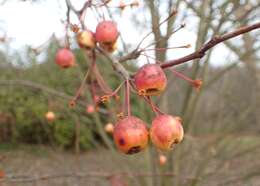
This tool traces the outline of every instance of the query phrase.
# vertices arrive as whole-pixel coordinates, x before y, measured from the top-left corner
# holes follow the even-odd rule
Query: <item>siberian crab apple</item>
[[[156,147],[162,150],[169,150],[173,148],[175,144],[177,144],[181,142],[183,138],[184,132],[181,122],[181,119],[178,117],[174,117],[170,115],[159,115],[152,121],[152,125],[150,131],[150,136],[153,143]]]
[[[95,108],[94,105],[90,104],[89,103],[86,107],[86,113],[90,114],[95,112]]]
[[[55,60],[58,65],[63,68],[67,68],[72,66],[75,65],[75,58],[74,54],[70,50],[66,48],[62,48],[61,50],[60,48],[56,54]]]
[[[167,83],[167,79],[165,74],[160,65],[156,64],[146,64],[138,70],[134,77],[134,82],[136,87],[139,94],[147,96],[158,95],[166,88]]]
[[[84,48],[88,50],[94,49],[96,45],[96,43],[94,35],[91,31],[87,30],[85,30],[83,31],[78,33],[77,35],[77,39],[78,45],[82,48]]]
[[[115,126],[114,130],[113,135],[114,140],[117,147],[120,151],[126,154],[132,154],[137,153],[144,149],[147,145],[148,141],[148,136],[149,134],[145,122],[138,118],[133,116],[127,116],[126,118],[119,120]]]
[[[104,126],[104,130],[108,133],[113,133],[114,129],[114,127],[112,123],[108,123]]]
[[[45,116],[48,122],[53,122],[54,121],[56,117],[54,113],[55,112],[49,111],[45,114]]]
[[[96,41],[100,43],[100,46],[106,49],[106,47],[111,48],[113,48],[113,46],[116,42],[119,35],[119,34],[116,23],[112,21],[102,21],[97,25],[96,30],[95,37]]]
[[[162,165],[166,164],[167,160],[167,157],[164,155],[160,155],[159,158],[159,164]]]

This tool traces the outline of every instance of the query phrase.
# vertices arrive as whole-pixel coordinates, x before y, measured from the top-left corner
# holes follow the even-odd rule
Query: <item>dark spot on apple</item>
[[[150,88],[145,91],[148,93],[156,93],[160,91],[156,88]]]
[[[141,151],[141,147],[139,146],[135,146],[131,148],[130,148],[127,153],[128,154],[133,154],[137,153]]]
[[[125,146],[125,140],[122,138],[119,139],[119,144],[123,146],[124,144]]]
[[[112,46],[114,44],[111,42],[103,42],[102,44],[108,47]]]

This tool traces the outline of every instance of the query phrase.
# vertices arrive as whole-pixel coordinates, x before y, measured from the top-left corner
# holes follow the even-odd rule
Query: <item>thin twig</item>
[[[161,65],[162,68],[167,68],[181,64],[196,59],[201,58],[205,55],[208,50],[212,48],[218,44],[227,40],[238,36],[246,33],[260,28],[260,22],[259,22],[252,25],[246,26],[239,28],[232,32],[227,33],[221,36],[215,36],[209,41],[205,44],[197,51],[193,52],[193,53],[178,59],[172,60],[170,60]]]

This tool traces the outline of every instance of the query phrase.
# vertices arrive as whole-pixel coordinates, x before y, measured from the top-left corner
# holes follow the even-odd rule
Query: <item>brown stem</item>
[[[90,72],[90,69],[88,69],[87,72],[84,77],[79,88],[76,93],[72,100],[74,102],[76,102],[80,96],[84,88],[88,77]]]
[[[127,116],[131,116],[131,112],[130,97],[130,86],[128,78],[125,82],[125,107],[127,110]]]

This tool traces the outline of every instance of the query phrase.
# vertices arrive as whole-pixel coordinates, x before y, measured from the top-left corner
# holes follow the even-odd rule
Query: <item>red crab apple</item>
[[[94,34],[90,31],[89,30],[85,30],[83,31],[78,33],[77,35],[77,39],[78,45],[82,48],[84,48],[88,50],[94,49],[96,45]]]
[[[55,114],[53,113],[55,112],[49,111],[45,114],[45,116],[48,122],[53,122],[56,118]]]
[[[152,121],[152,125],[150,131],[150,136],[153,143],[156,147],[162,150],[169,150],[173,148],[175,144],[177,144],[181,142],[183,138],[184,132],[181,122],[180,118],[178,117],[174,117],[170,115],[159,115]]]
[[[126,118],[119,120],[116,124],[114,129],[113,136],[115,143],[118,149],[122,152],[126,154],[132,154],[137,153],[141,151],[147,146],[148,140],[148,136],[149,134],[145,122],[138,118],[133,116],[127,116]]]
[[[75,59],[74,54],[71,52],[72,51],[66,48],[62,48],[61,50],[60,48],[56,54],[55,60],[58,65],[63,68],[67,68],[75,65]]]
[[[119,34],[116,23],[112,21],[102,21],[97,25],[96,30],[95,37],[97,42],[99,42],[101,47],[104,47],[104,49],[107,47],[113,48],[113,46],[116,42]],[[103,46],[107,46],[105,47]]]
[[[166,87],[167,83],[167,79],[165,74],[160,65],[156,64],[146,64],[138,70],[134,77],[134,82],[138,92],[142,95],[149,96],[155,95],[159,95]]]

